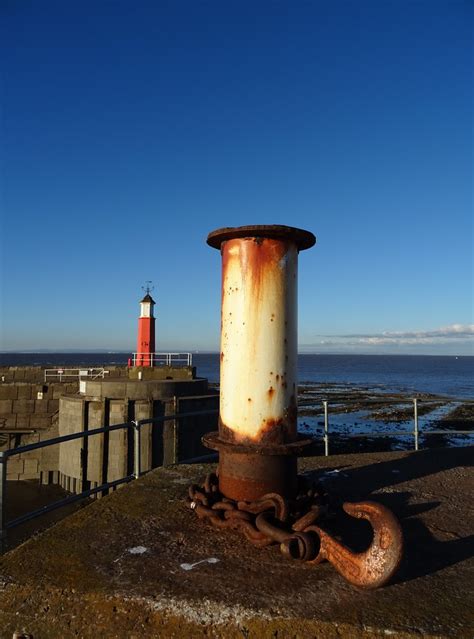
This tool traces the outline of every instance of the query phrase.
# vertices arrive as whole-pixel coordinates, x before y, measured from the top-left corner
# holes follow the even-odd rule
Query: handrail
[[[3,456],[5,458],[24,453],[34,450],[65,442],[74,440],[116,430],[132,427],[132,422],[124,422],[126,423],[116,424],[100,428],[68,434],[22,446],[0,452],[0,457]]]
[[[152,423],[163,423],[170,420],[206,415],[217,414],[218,409],[207,409],[209,410],[190,411],[169,415],[165,415],[153,418],[121,423],[64,435],[0,452],[0,552],[4,548],[7,530],[46,513],[79,500],[107,490],[118,485],[138,478],[141,474],[141,426]],[[72,495],[20,516],[8,522],[4,521],[5,511],[4,513],[6,491],[7,463],[10,457],[58,444],[123,429],[133,429],[134,437],[134,453],[133,457],[134,473],[110,482],[106,482],[97,487],[83,491],[76,495]]]
[[[141,366],[139,365],[154,366],[160,365],[169,366],[175,365],[182,366],[192,366],[192,353],[166,353],[162,352],[146,353],[134,352],[132,355],[131,362],[132,366]]]
[[[141,427],[147,424],[156,423],[163,423],[169,420],[179,420],[183,418],[217,414],[217,408],[185,412],[111,425],[61,436],[29,444],[4,451],[0,451],[0,550],[5,542],[7,530],[55,509],[104,491],[126,482],[139,478],[141,474]],[[53,445],[122,429],[133,429],[134,438],[133,473],[124,477],[81,492],[76,495],[72,495],[28,513],[8,522],[4,521],[4,514],[7,471],[7,462],[10,457]],[[383,403],[413,403],[413,430],[381,432],[337,433],[338,436],[347,437],[414,436],[414,450],[418,450],[419,435],[426,436],[432,434],[473,434],[473,431],[465,430],[456,431],[430,430],[419,431],[418,418],[418,402],[429,403],[474,403],[474,400],[459,398],[428,398],[420,399],[416,397],[410,400],[398,399],[383,401]],[[314,401],[310,404],[321,403],[324,411],[324,432],[322,437],[325,447],[325,456],[329,455],[329,406],[331,399]],[[180,463],[189,463],[195,461],[206,461],[214,457],[214,454],[185,460]],[[371,402],[381,403],[382,398]],[[342,403],[334,400],[338,405]]]
[[[75,379],[88,378],[94,380],[94,379],[103,378],[110,372],[102,367],[95,367],[91,368],[79,367],[70,368],[62,367],[44,370],[44,382],[46,382],[52,378],[57,379],[61,382],[65,378],[71,378]]]
[[[445,396],[437,396],[431,397],[416,398],[419,402],[428,403],[474,403],[474,399]],[[377,398],[363,399],[363,404],[407,404],[412,402],[414,398],[387,398],[381,397]],[[324,400],[317,398],[298,401],[298,407],[320,403],[324,401],[330,401],[334,403],[351,405],[351,400],[349,399],[339,401],[337,398],[332,397]],[[355,397],[353,402],[359,402]]]
[[[196,411],[160,416],[155,418],[126,422],[95,429],[86,430],[41,441],[0,452],[0,457],[3,456],[4,458],[61,443],[73,440],[122,429],[127,428],[135,428],[146,424],[155,423],[178,419],[185,417],[192,417],[218,413],[217,409],[209,409],[211,410]]]
[[[410,400],[406,399],[390,400],[385,401],[377,400],[364,400],[364,404],[373,403],[382,404],[391,403],[402,404],[413,403],[413,431],[378,431],[350,433],[336,433],[340,437],[345,437],[349,438],[364,437],[397,436],[414,436],[414,447],[415,451],[419,451],[419,435],[428,436],[432,434],[448,434],[452,435],[465,434],[474,434],[474,431],[456,430],[426,430],[420,431],[419,427],[418,412],[418,402],[430,404],[437,403],[474,403],[474,400],[468,399],[450,398],[446,399],[442,398],[425,398],[421,399],[416,397]],[[324,429],[322,438],[324,442],[325,456],[329,456],[329,406],[330,400],[317,400],[310,403],[313,405],[319,402],[322,404],[324,417]],[[338,405],[342,404],[336,400],[333,400]]]
[[[71,495],[67,497],[20,516],[6,523],[4,528],[7,530],[17,526],[30,520],[59,508],[65,506],[103,491],[116,487],[116,486],[134,479],[134,475],[132,474],[120,479],[105,483],[100,486],[82,492],[76,495]]]

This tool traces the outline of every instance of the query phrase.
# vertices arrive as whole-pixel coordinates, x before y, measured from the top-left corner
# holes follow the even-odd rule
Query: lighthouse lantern
[[[147,295],[140,303],[140,317],[143,317],[148,318],[153,317],[153,307],[155,303],[151,297],[151,296]],[[149,300],[145,299],[149,297]]]

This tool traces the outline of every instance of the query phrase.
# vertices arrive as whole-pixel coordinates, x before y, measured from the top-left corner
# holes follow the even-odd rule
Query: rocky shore
[[[316,445],[316,451],[322,450],[323,445],[322,440],[324,425],[324,417],[323,400],[328,401],[329,424],[333,452],[342,453],[362,451],[382,451],[408,449],[413,449],[413,427],[414,413],[413,398],[418,398],[417,408],[422,446],[428,448],[452,445],[465,445],[474,443],[474,402],[452,399],[429,393],[395,392],[381,385],[373,386],[361,386],[349,383],[344,384],[314,383],[300,383],[298,400],[299,430],[320,440]],[[392,431],[406,431],[406,436],[391,436]],[[460,434],[456,435],[455,431],[468,431],[473,434]],[[433,430],[445,432],[436,434],[428,434]]]

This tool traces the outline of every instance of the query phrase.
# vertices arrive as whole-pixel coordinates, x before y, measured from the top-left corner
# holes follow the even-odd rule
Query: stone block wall
[[[147,470],[152,468],[152,453],[153,447],[152,436],[153,424],[149,424],[142,426],[141,431],[140,451],[141,461],[141,470]],[[154,406],[155,403],[151,400],[143,400],[141,401],[137,401],[132,404],[133,409],[133,419],[137,420],[145,420],[153,417]]]
[[[130,427],[88,437],[61,444],[59,459],[59,483],[67,490],[78,493],[87,488],[94,488],[103,483],[123,478],[134,472],[134,429]],[[198,411],[218,407],[218,396],[174,397],[160,400],[94,399],[79,396],[62,398],[60,406],[60,435],[143,419],[175,414],[177,410]],[[181,459],[209,453],[201,444],[202,435],[217,428],[217,415],[184,418],[141,426],[140,450],[141,454],[141,472],[145,472],[157,466],[175,463]]]
[[[0,430],[42,430],[51,427],[53,415],[59,410],[59,398],[64,395],[77,392],[78,384],[63,383],[45,384],[26,382],[0,382]]]
[[[76,493],[87,488],[94,488],[103,483],[123,478],[133,472],[133,441],[133,431],[132,427],[103,433],[61,444],[59,464],[59,483],[66,489]],[[61,435],[125,423],[133,419],[147,419],[153,414],[153,402],[143,401],[136,406],[134,402],[127,399],[93,399],[81,397],[66,397],[61,400],[60,413],[60,431]],[[141,440],[142,462],[142,470],[149,470],[152,466],[152,439],[151,426],[145,426]]]
[[[83,438],[59,444],[59,482],[62,487],[71,490],[69,483],[71,477],[80,482],[82,478],[81,469]],[[59,433],[60,436],[68,435],[82,430],[84,422],[84,403],[80,398],[70,397],[67,401],[61,400],[61,419]],[[74,488],[79,488],[79,486],[74,486]]]
[[[37,383],[42,383],[44,380],[44,369],[39,366],[34,367],[18,366],[6,366],[0,367],[0,383],[22,382]]]
[[[107,481],[113,481],[123,478],[129,474],[128,465],[129,458],[128,451],[128,441],[129,429],[122,429],[113,431],[108,434],[108,456]],[[109,425],[120,424],[128,421],[128,401],[112,400],[109,405]]]
[[[58,443],[57,445],[49,446],[38,450],[39,456],[39,464],[40,478],[43,484],[48,484],[52,483],[56,484],[59,483],[59,474],[58,470],[59,466],[60,446]],[[47,430],[39,432],[40,441],[43,441],[54,438],[59,436],[59,422],[56,415],[53,419],[52,426]]]
[[[90,486],[93,488],[103,483],[104,473],[103,463],[104,457],[104,434],[99,434],[88,438],[87,444],[88,448],[87,471],[87,475],[86,480],[90,482]],[[87,422],[85,428],[89,430],[100,428],[106,425],[106,401],[87,401],[82,399],[86,407]]]
[[[37,479],[45,483],[57,483],[58,479],[59,451],[60,445],[55,445],[9,457],[7,464],[7,479],[12,481]],[[14,435],[10,437],[8,444],[5,448],[11,448],[26,445],[53,438],[58,436],[58,422],[56,418],[49,429],[31,433],[24,433],[20,435]]]
[[[207,380],[195,378],[195,370],[190,368],[174,379],[167,376],[173,369],[156,371],[152,378],[141,381],[129,378],[129,369],[125,367],[107,367],[114,376],[101,382],[88,381],[91,392],[86,395],[79,394],[79,381],[44,383],[44,369],[39,367],[16,367],[0,368],[0,450],[5,450],[75,432],[116,424],[174,414],[178,411],[202,410],[219,403],[207,394]],[[125,429],[83,438],[13,456],[7,462],[7,479],[12,480],[37,479],[44,483],[58,483],[70,492],[79,492],[128,475],[134,472],[134,451],[133,428]],[[217,429],[217,417],[197,418],[174,419],[142,426],[140,431],[141,471],[145,472],[157,466],[172,464],[180,460],[209,452],[199,443],[203,433]]]

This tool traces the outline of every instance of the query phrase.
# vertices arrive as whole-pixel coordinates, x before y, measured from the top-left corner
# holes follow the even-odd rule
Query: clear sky
[[[249,224],[288,224],[313,231],[318,245],[300,255],[299,300],[299,350],[328,352],[473,354],[472,109],[472,1],[388,0],[247,2],[243,1],[43,0],[1,0],[1,40],[3,70],[1,80],[1,350],[72,349],[135,350],[138,304],[145,280],[153,280],[157,305],[157,350],[219,350],[221,256],[204,242],[208,232],[219,227]]]

